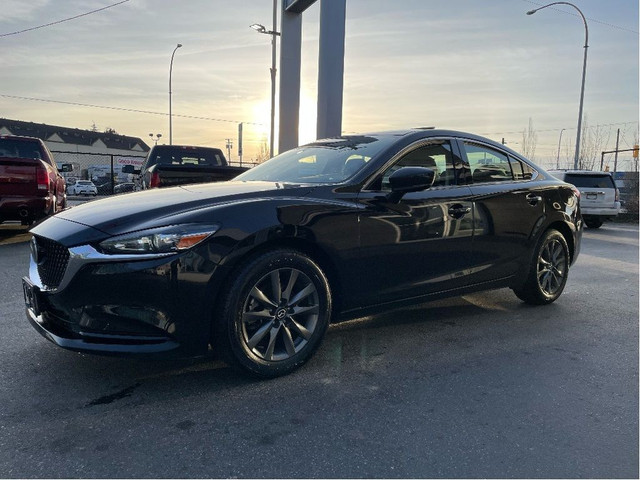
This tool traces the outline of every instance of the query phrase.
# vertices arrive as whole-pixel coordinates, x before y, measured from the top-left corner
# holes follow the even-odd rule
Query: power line
[[[81,14],[71,17],[41,25],[13,32],[2,34],[0,34],[0,37],[5,37],[19,34],[55,25],[79,18],[93,14],[125,3],[131,0],[122,0],[118,2],[98,9]]]
[[[631,33],[640,34],[640,32],[631,29],[626,27],[623,27],[605,22],[594,19],[593,18],[585,17],[589,21],[611,27],[620,30],[631,32]],[[575,13],[556,8],[550,7],[550,9],[558,12],[573,16],[579,17],[579,15]],[[531,0],[523,0],[521,1],[535,5],[539,7],[545,5]]]
[[[627,122],[623,122],[606,124],[591,125],[584,128],[590,129],[600,127],[613,126],[635,124],[640,123],[637,121],[631,121]],[[509,135],[522,134],[523,130],[506,132],[479,133],[481,135],[485,136],[500,135]],[[559,131],[563,129],[568,131],[569,130],[576,130],[576,127],[564,127],[562,128],[536,129],[534,128],[535,132],[555,132]]]
[[[135,113],[150,114],[155,115],[168,116],[168,113],[143,110],[129,108],[109,106],[64,101],[17,96],[4,94],[0,94],[0,97],[15,99],[52,103],[75,106],[113,110]],[[177,114],[173,113],[174,117],[211,121],[231,123],[242,123],[252,125],[265,125],[258,122],[253,122],[206,117]]]

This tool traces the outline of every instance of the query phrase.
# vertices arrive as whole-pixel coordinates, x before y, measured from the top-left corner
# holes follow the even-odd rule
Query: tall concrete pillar
[[[317,138],[323,138],[342,135],[343,88],[346,10],[346,0],[320,0],[320,24],[318,80],[317,115]]]
[[[301,46],[302,36],[302,14],[283,10],[281,21],[280,71],[279,94],[279,133],[278,152],[281,153],[298,146],[299,139],[298,134],[300,99]]]

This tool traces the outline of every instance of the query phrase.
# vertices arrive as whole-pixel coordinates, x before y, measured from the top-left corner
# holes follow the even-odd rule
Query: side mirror
[[[141,170],[137,169],[135,169],[134,165],[125,165],[122,167],[122,171],[123,173],[132,174],[140,174]]]
[[[395,203],[401,199],[404,194],[412,192],[421,191],[430,188],[433,184],[435,177],[435,171],[429,168],[421,167],[402,167],[396,171],[389,177],[389,181],[391,188],[391,193],[388,197],[388,200]]]
[[[61,166],[61,172],[71,172],[74,170],[73,165],[74,164],[68,163],[63,163]]]

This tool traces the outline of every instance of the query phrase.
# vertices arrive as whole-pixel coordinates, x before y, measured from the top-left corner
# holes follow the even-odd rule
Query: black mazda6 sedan
[[[325,139],[285,152],[227,182],[150,190],[104,199],[63,211],[32,228],[30,271],[23,281],[28,320],[42,335],[61,347],[84,352],[133,354],[169,352],[199,356],[212,348],[230,363],[261,376],[282,376],[304,363],[319,346],[330,322],[363,315],[382,309],[480,290],[509,287],[526,303],[544,305],[558,299],[566,284],[570,267],[579,253],[582,228],[578,191],[506,147],[479,136],[447,130],[417,129]]]

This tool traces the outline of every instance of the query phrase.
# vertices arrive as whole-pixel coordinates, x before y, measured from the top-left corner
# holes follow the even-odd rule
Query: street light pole
[[[155,134],[155,138],[153,133],[149,133],[149,135],[152,139],[154,141],[154,145],[158,145],[157,144],[159,140],[162,136],[162,134],[160,133]]]
[[[571,3],[562,1],[560,2],[554,2],[536,9],[526,12],[528,16],[531,15],[542,9],[555,5],[567,5],[572,7],[578,11],[583,21],[585,29],[585,35],[584,54],[582,76],[580,99],[576,141],[574,161],[574,169],[578,169],[579,162],[581,135],[581,129],[583,113],[583,107],[587,60],[588,40],[588,28],[586,19],[581,10],[575,5]]]
[[[566,129],[562,128],[560,133],[558,147],[557,158],[556,169],[559,169],[559,159],[561,144],[562,135],[563,133]]]
[[[178,44],[174,49],[171,57],[169,75],[169,133],[169,145],[172,145],[172,68],[173,64],[174,56],[178,48],[182,47],[182,44]]]
[[[254,24],[249,27],[260,33],[271,35],[272,55],[272,61],[270,70],[271,84],[271,107],[270,134],[269,157],[274,157],[275,118],[275,107],[276,85],[276,38],[282,34],[277,31],[277,12],[278,0],[273,0],[273,30],[267,30],[262,24]]]

